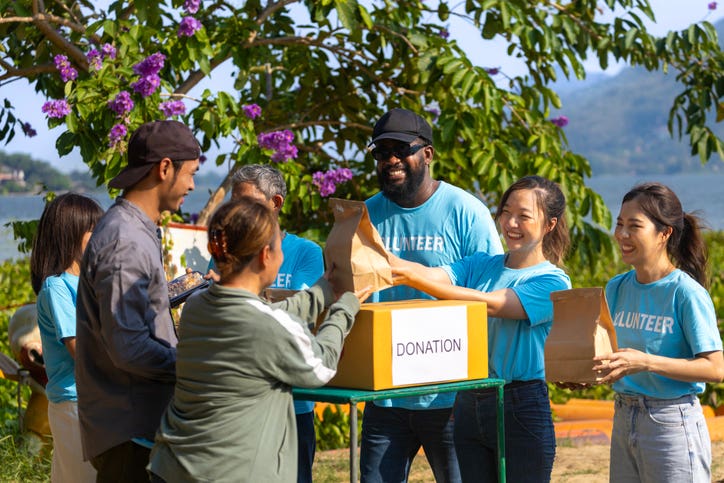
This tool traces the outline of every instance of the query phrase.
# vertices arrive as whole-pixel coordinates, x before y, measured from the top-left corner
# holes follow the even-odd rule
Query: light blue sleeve
[[[700,287],[684,291],[679,291],[683,296],[683,301],[680,308],[681,312],[680,317],[684,334],[693,354],[722,350],[722,341],[717,326],[717,318],[713,303],[707,291]]]
[[[65,338],[76,337],[76,308],[72,293],[62,280],[57,277],[49,277],[45,288],[47,291],[47,297],[51,317],[55,326],[56,336],[56,340],[61,341]]]
[[[307,240],[303,240],[305,243],[299,247],[298,260],[292,278],[291,290],[301,290],[311,287],[324,274],[324,262],[321,248],[317,244]]]
[[[458,286],[471,287],[470,280],[471,275],[476,268],[485,263],[485,259],[489,258],[485,253],[478,253],[466,257],[451,264],[441,267],[447,274],[452,284]]]
[[[553,318],[553,304],[550,296],[551,292],[556,291],[570,289],[571,287],[570,279],[562,272],[554,272],[538,275],[518,285],[510,287],[516,294],[521,304],[527,315],[528,320],[531,326],[552,322]]]
[[[469,221],[470,231],[468,238],[470,245],[467,249],[467,254],[470,255],[474,253],[481,252],[491,255],[498,255],[504,252],[500,236],[489,210],[482,201],[475,199],[478,203],[473,205],[472,216]]]

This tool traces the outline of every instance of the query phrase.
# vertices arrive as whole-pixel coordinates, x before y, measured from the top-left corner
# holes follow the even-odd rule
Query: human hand
[[[363,303],[369,296],[372,292],[372,286],[367,286],[354,292],[354,294],[358,299],[360,303]]]
[[[415,271],[408,266],[391,266],[391,271],[393,279],[393,285],[412,285],[415,275]]]
[[[593,367],[593,370],[606,374],[599,382],[603,384],[610,384],[620,379],[625,376],[648,370],[649,364],[649,354],[630,348],[623,348],[615,352],[594,357],[593,360],[599,363]]]
[[[207,274],[203,277],[204,279],[211,280],[217,284],[220,280],[220,275],[216,273],[213,269],[210,269]]]

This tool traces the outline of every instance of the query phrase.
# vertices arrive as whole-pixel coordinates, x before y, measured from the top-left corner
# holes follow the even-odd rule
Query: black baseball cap
[[[134,185],[148,174],[153,165],[166,157],[174,161],[183,161],[199,159],[201,153],[199,144],[189,127],[178,121],[168,120],[150,122],[143,124],[132,134],[128,146],[128,162],[126,167],[108,183],[111,188],[124,189]]]
[[[395,108],[384,114],[376,123],[373,130],[373,138],[370,145],[384,139],[391,139],[409,143],[418,138],[422,138],[432,144],[432,128],[424,118],[413,112],[405,109]]]

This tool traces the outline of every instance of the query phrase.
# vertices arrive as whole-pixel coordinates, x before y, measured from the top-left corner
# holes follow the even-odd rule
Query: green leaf
[[[359,9],[357,0],[335,0],[334,3],[338,17],[343,26],[349,30],[355,32],[358,28],[358,23],[356,15]]]

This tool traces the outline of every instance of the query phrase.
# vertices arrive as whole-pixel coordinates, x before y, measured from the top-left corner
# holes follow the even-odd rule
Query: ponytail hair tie
[[[227,243],[224,231],[220,229],[212,229],[210,232],[210,238],[208,244],[208,248],[215,261],[220,262],[225,262],[227,253]]]

